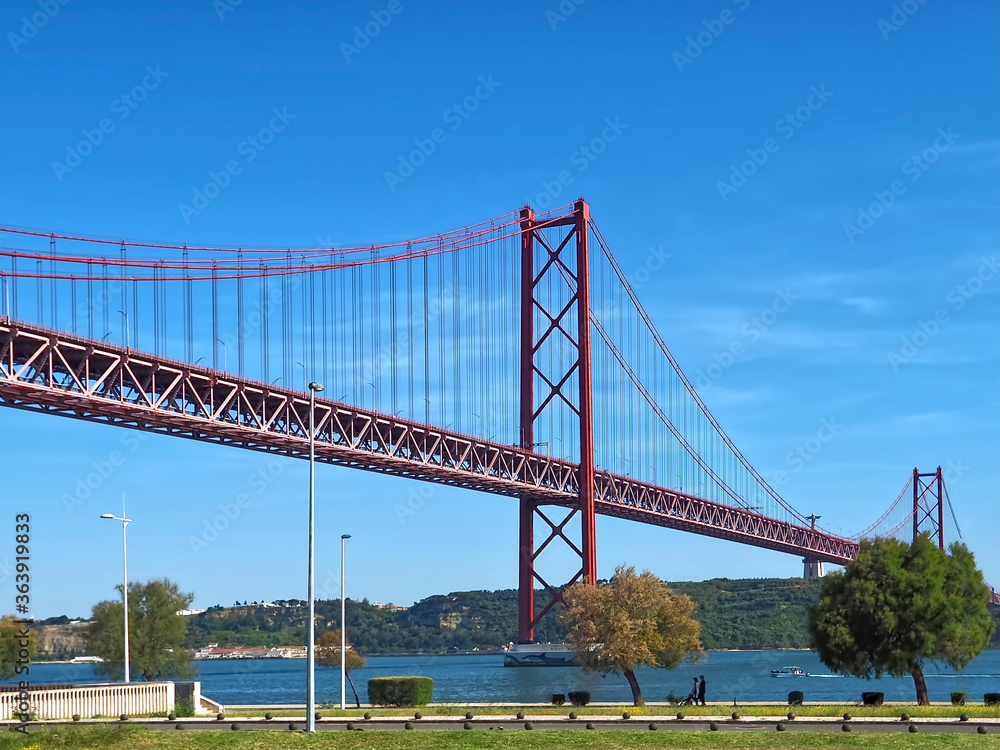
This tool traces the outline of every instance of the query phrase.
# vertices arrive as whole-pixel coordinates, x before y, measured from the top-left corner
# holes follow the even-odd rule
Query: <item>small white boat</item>
[[[771,670],[771,677],[807,677],[808,675],[805,671],[798,667],[794,666],[787,666],[780,669]]]

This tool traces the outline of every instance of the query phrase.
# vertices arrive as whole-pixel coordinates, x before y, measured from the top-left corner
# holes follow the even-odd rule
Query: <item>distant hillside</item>
[[[713,579],[705,582],[679,582],[670,584],[675,591],[690,596],[698,605],[696,617],[702,624],[701,639],[706,649],[808,648],[807,615],[808,607],[819,599],[821,579]]]
[[[377,607],[366,600],[360,602],[348,601],[348,630],[353,643],[362,653],[436,652],[496,648],[516,639],[517,615],[517,592],[513,590],[457,592],[432,596],[403,611]],[[671,583],[673,590],[691,596],[698,605],[697,618],[703,623],[702,638],[705,648],[807,648],[809,641],[806,629],[808,606],[818,598],[819,579],[715,579],[710,581]],[[279,645],[305,642],[306,608],[266,608],[258,605],[212,610],[191,618],[187,644],[193,648],[213,641],[222,645]],[[317,610],[323,629],[337,627],[339,620],[339,601],[317,602]],[[554,618],[546,618],[536,634],[538,641],[562,641],[566,635]]]
[[[59,618],[67,621],[54,624],[34,624],[31,629],[34,636],[37,650],[36,658],[40,660],[53,659],[66,660],[86,654],[85,645],[86,622],[78,621],[70,621],[66,618]]]
[[[498,648],[517,638],[517,592],[513,590],[457,592],[429,597],[404,610],[348,600],[348,634],[358,650],[365,654],[430,653]],[[818,579],[717,579],[701,582],[671,582],[673,590],[690,596],[698,606],[696,617],[702,624],[702,642],[707,649],[808,648],[807,609],[818,598],[821,583]],[[306,607],[247,605],[228,608],[216,607],[188,618],[187,647],[196,648],[213,642],[223,646],[279,646],[305,643]],[[66,658],[83,652],[82,623],[38,625],[40,656]],[[317,602],[318,632],[339,626],[340,602],[336,600]],[[566,636],[553,617],[546,617],[535,636],[541,642],[560,642]],[[1000,647],[1000,627],[992,643]],[[1000,610],[993,610],[994,617],[1000,624]]]

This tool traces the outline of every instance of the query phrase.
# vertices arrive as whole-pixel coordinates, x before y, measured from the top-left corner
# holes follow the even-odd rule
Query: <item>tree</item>
[[[27,661],[31,660],[36,651],[35,635],[23,636],[28,627],[11,614],[0,617],[0,680],[7,680],[17,676],[18,661],[25,662],[22,652],[23,649],[27,649]]]
[[[563,591],[565,608],[559,619],[565,627],[577,661],[584,670],[605,673],[623,673],[631,688],[635,706],[643,705],[644,701],[634,671],[640,665],[674,669],[685,659],[692,661],[700,659],[703,653],[699,639],[700,625],[692,616],[696,606],[689,597],[672,593],[659,578],[648,571],[636,576],[635,567],[617,567],[610,584],[595,587],[586,583],[578,583]]]
[[[988,646],[995,624],[986,606],[991,594],[966,545],[953,543],[947,553],[937,547],[927,535],[921,535],[911,544],[888,538],[862,542],[858,555],[842,572],[825,576],[819,603],[810,608],[809,627],[812,643],[823,663],[836,672],[867,678],[889,675],[897,677],[909,674],[913,677],[919,705],[930,704],[922,666],[923,660],[940,660],[958,671]]]
[[[341,630],[337,628],[324,633],[316,640],[316,659],[318,664],[323,667],[333,667],[340,668],[341,650]],[[345,672],[355,697],[357,707],[360,708],[360,702],[359,697],[350,674],[352,670],[364,668],[367,663],[366,658],[352,648],[347,648],[345,652]]]
[[[130,673],[138,673],[149,682],[163,677],[182,678],[194,677],[195,671],[190,664],[191,654],[184,646],[188,618],[176,614],[178,610],[189,609],[194,594],[181,593],[176,584],[164,579],[140,583],[130,583],[128,588]],[[114,680],[120,679],[124,671],[124,641],[123,606],[120,600],[99,601],[92,609],[92,620],[87,633],[87,648],[90,653],[103,659],[103,663],[97,665],[95,671]],[[115,588],[121,593],[122,589],[120,585]]]

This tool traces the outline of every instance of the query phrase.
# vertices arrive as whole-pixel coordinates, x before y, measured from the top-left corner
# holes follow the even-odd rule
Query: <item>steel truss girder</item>
[[[0,322],[0,405],[300,458],[308,458],[308,395],[216,371],[21,322]],[[579,506],[579,465],[509,445],[504,445],[324,399],[316,399],[316,455],[318,461],[513,497],[529,495],[547,504],[574,508]],[[813,530],[609,473],[596,470],[594,503],[599,514],[696,533],[840,564],[856,557],[858,544]]]

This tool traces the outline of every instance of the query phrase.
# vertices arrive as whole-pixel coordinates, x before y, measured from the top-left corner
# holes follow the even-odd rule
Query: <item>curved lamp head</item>
[[[341,538],[345,540],[348,539],[350,539],[352,535],[350,534],[345,534],[341,535]]]
[[[324,390],[323,385],[317,382],[311,382],[307,385],[309,389],[315,392],[319,392]]]
[[[108,513],[101,515],[101,518],[106,519],[115,519],[115,515]]]

